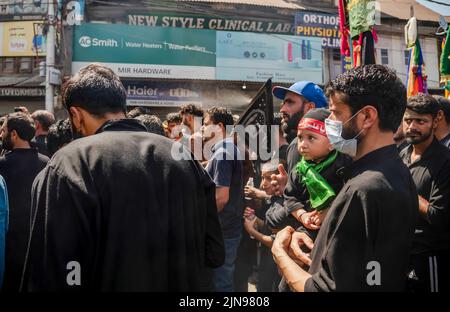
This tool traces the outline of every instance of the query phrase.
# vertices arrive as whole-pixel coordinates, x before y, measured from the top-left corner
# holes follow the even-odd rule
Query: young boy
[[[284,194],[284,218],[280,218],[274,219],[271,215],[267,217],[269,225],[274,228],[282,228],[288,224],[285,223],[291,223],[289,215],[293,216],[306,231],[313,240],[315,238],[329,206],[344,184],[343,178],[341,176],[342,170],[352,162],[351,158],[336,151],[332,148],[326,134],[324,121],[331,114],[327,109],[321,108],[308,111],[298,125],[298,151],[302,157],[295,169],[290,172],[288,182]],[[283,214],[278,211],[279,215]]]
[[[260,262],[258,270],[258,283],[257,288],[258,292],[271,292],[277,290],[277,286],[281,278],[279,274],[271,253],[270,247],[271,248],[273,239],[271,236],[272,232],[266,224],[265,219],[266,211],[270,211],[272,209],[279,209],[283,204],[283,196],[276,196],[274,188],[271,184],[271,174],[278,174],[278,163],[274,164],[269,162],[262,165],[261,170],[261,183],[260,187],[268,197],[263,202],[261,209],[256,210],[249,207],[246,208],[244,212],[244,227],[250,236],[262,243]]]

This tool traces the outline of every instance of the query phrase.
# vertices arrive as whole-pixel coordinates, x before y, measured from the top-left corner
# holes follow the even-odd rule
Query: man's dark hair
[[[378,112],[379,126],[381,130],[389,130],[395,133],[402,120],[406,107],[406,89],[405,87],[394,71],[382,65],[367,65],[354,68],[340,75],[335,79],[329,82],[325,88],[325,93],[327,97],[336,96],[345,103],[349,105],[353,115],[364,107],[370,105],[376,108]]]
[[[9,133],[14,130],[16,131],[19,137],[23,140],[30,142],[35,135],[35,131],[36,131],[35,127],[34,122],[30,115],[22,112],[18,112],[16,113],[12,113],[7,116],[7,128]]]
[[[434,96],[435,98],[438,102],[440,110],[442,110],[444,114],[445,119],[447,124],[450,124],[450,100],[442,96]]]
[[[66,144],[70,143],[72,140],[72,133],[71,124],[68,118],[64,120],[61,120],[52,125],[49,129],[47,137],[47,148],[51,156],[55,153]]]
[[[182,122],[182,118],[180,114],[177,112],[175,113],[171,113],[167,114],[166,119],[168,123],[176,123],[178,124]]]
[[[185,104],[187,105],[182,105],[179,112],[181,114],[179,115],[190,114],[197,117],[202,117],[204,116],[204,112],[203,109],[202,109],[197,106],[193,104]]]
[[[55,123],[55,119],[54,115],[50,112],[45,110],[38,110],[32,113],[31,116],[34,120],[38,121],[44,131],[48,131],[51,125]]]
[[[225,108],[223,107],[213,107],[209,109],[206,112],[209,116],[211,120],[214,124],[222,123],[224,127],[235,124],[234,123],[233,116],[231,112]]]
[[[140,121],[147,129],[148,132],[160,135],[165,136],[164,128],[162,122],[157,116],[153,115],[144,114],[136,117],[135,118],[135,119]]]
[[[407,108],[418,114],[423,115],[429,114],[434,118],[436,118],[440,109],[438,102],[433,96],[421,93],[417,94],[419,95],[413,96],[408,98],[407,104]]]
[[[151,109],[147,107],[140,107],[140,106],[134,108],[127,113],[127,118],[135,118],[141,115],[150,115]]]
[[[92,64],[83,68],[74,76],[65,83],[62,88],[62,97],[64,106],[68,109],[73,106],[79,107],[84,109],[91,114],[100,117],[107,113],[117,113],[121,112],[126,113],[126,92],[118,76],[110,69],[104,66],[97,64]]]

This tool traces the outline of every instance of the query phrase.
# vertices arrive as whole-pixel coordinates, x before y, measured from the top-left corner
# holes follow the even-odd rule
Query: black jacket
[[[19,288],[25,256],[28,244],[31,215],[31,190],[33,181],[38,174],[45,166],[49,159],[45,156],[38,153],[37,149],[32,148],[30,149],[16,149],[8,153],[3,157],[0,158],[0,174],[4,177],[7,186],[9,201],[9,228],[6,237],[5,268],[5,273],[3,291],[10,291],[17,292]]]
[[[33,206],[35,214],[25,280],[30,291],[84,290],[103,291],[193,291],[208,290],[211,285],[209,268],[222,266],[224,259],[224,246],[215,203],[215,186],[199,163],[193,160],[173,160],[171,152],[182,149],[185,159],[191,156],[187,149],[160,135],[151,134],[136,120],[125,119],[108,122],[100,128],[98,134],[73,141],[55,154],[47,167],[36,179],[33,190]],[[76,261],[81,266],[81,285],[69,286],[66,280],[69,271],[67,264]]]

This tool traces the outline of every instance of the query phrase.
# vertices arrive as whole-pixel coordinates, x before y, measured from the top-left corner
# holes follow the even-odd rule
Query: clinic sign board
[[[340,48],[340,42],[339,19],[338,15],[332,14],[323,13],[307,11],[301,11],[296,13],[295,18],[295,34],[299,36],[314,37],[321,38],[323,48]]]

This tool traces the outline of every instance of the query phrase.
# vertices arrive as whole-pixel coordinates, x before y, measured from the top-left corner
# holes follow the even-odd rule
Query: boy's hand
[[[252,236],[253,234],[257,229],[256,230],[257,226],[256,221],[257,219],[255,218],[251,220],[247,218],[245,218],[244,221],[244,227],[248,234]]]
[[[246,219],[252,215],[256,214],[255,213],[255,210],[249,207],[246,207],[244,211],[244,218]]]
[[[320,229],[320,224],[319,226],[315,224],[314,220],[316,219],[317,215],[318,212],[314,210],[315,211],[304,213],[302,214],[300,218],[303,225],[307,228],[311,230],[316,230]]]
[[[328,210],[329,209],[323,209],[325,210],[318,211],[315,216],[314,216],[312,220],[313,224],[314,224],[320,228],[321,225],[327,214]]]
[[[288,175],[284,168],[284,167],[281,163],[278,167],[279,174],[275,175],[274,173],[271,177],[271,183],[274,188],[275,192],[275,195],[280,196],[284,193],[284,188],[285,190],[288,180]]]

